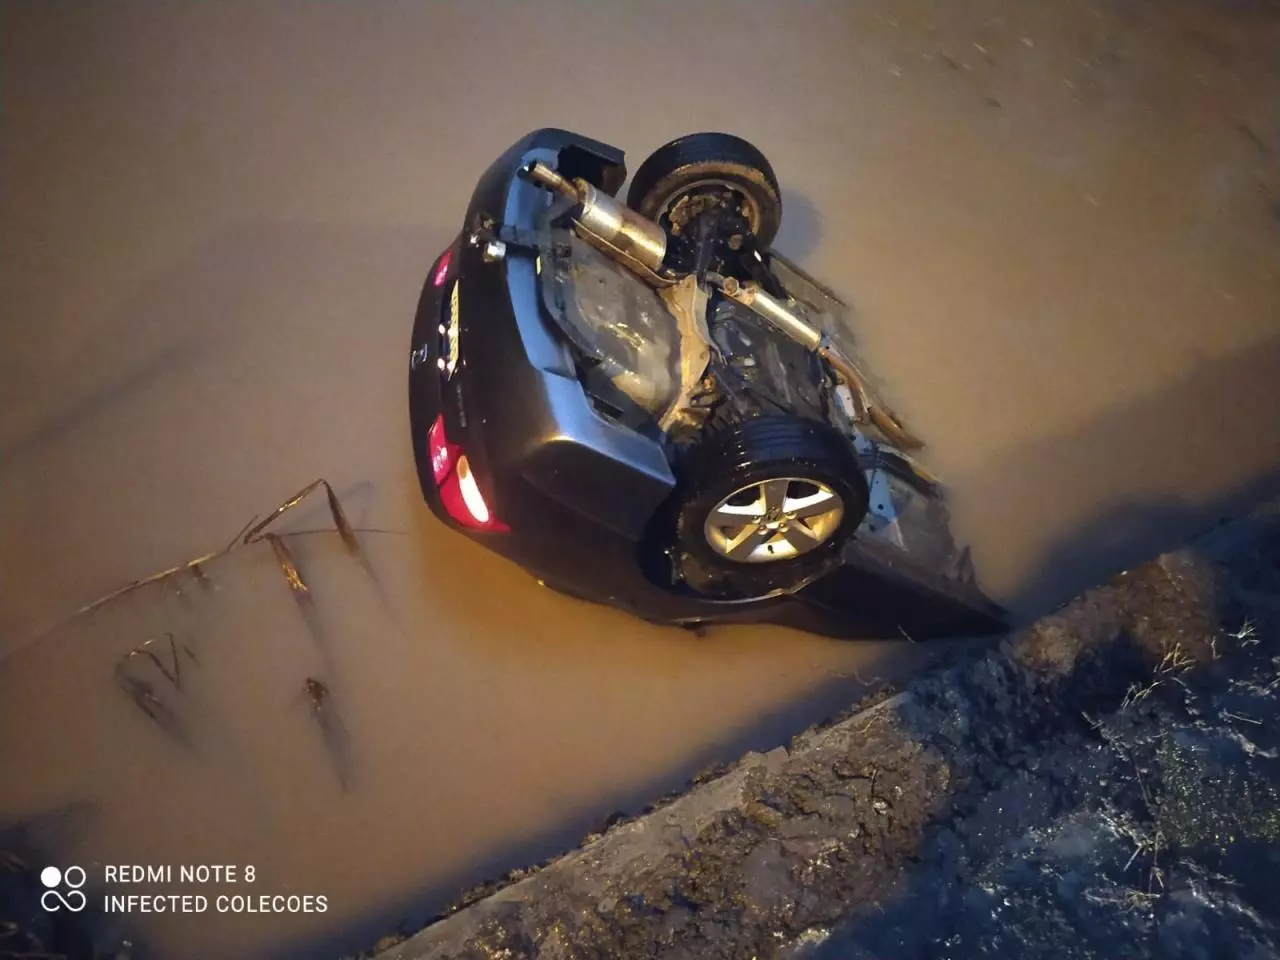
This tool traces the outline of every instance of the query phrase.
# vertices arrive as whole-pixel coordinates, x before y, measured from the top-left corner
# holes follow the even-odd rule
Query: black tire
[[[672,559],[682,580],[694,591],[719,599],[747,599],[798,587],[831,567],[869,510],[869,488],[852,443],[828,424],[783,415],[751,419],[713,436],[683,464],[675,499]],[[737,491],[785,477],[788,503],[808,489],[822,494],[822,488],[838,497],[843,510],[837,522],[831,518],[820,543],[792,556],[786,556],[790,539],[782,535],[753,549],[755,561],[730,559],[724,552],[723,531],[711,531],[707,519]],[[784,549],[783,559],[773,559],[774,544]],[[720,542],[720,548],[712,545],[713,534]]]
[[[767,247],[776,236],[782,217],[781,191],[771,165],[757,148],[743,139],[724,133],[697,133],[671,141],[650,155],[637,170],[627,194],[627,205],[643,215],[666,226],[662,218],[676,200],[693,185],[709,180],[728,182],[747,199],[754,213],[751,224],[752,231],[761,247]]]

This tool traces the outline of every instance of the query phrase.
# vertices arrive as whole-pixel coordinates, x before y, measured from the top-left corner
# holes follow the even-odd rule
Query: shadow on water
[[[216,346],[215,339],[201,339],[193,337],[162,346],[149,356],[130,361],[129,370],[111,380],[90,385],[87,392],[82,393],[45,421],[22,428],[22,435],[13,438],[0,448],[0,470],[84,427],[105,411],[153,389],[164,379],[189,371],[202,362]],[[139,331],[124,332],[124,337],[138,337]],[[113,329],[113,334],[119,336],[121,331]]]
[[[1280,491],[1280,341],[1279,337],[1235,355],[1204,363],[1166,389],[1112,409],[1075,429],[987,457],[968,475],[947,478],[962,494],[970,530],[984,530],[978,564],[1006,561],[1001,555],[1009,536],[1020,539],[1019,528],[1060,531],[1031,563],[1007,605],[1022,620],[1030,620],[1113,574],[1184,542],[1188,537]]]
[[[817,247],[822,233],[821,214],[806,195],[790,187],[783,187],[782,194],[784,217],[774,244],[780,253],[790,260],[801,264]]]

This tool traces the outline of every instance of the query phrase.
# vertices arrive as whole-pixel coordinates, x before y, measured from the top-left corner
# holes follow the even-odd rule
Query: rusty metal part
[[[904,450],[917,450],[924,447],[924,442],[910,432],[897,416],[892,411],[874,404],[869,410],[869,414],[871,421],[890,442]],[[936,484],[936,479],[929,481]]]
[[[868,421],[880,431],[889,442],[905,450],[920,449],[924,444],[907,429],[893,412],[874,401],[864,376],[853,361],[839,349],[821,329],[807,320],[801,307],[793,301],[784,302],[766,293],[753,282],[742,283],[733,277],[708,276],[710,281],[719,285],[725,295],[746,306],[768,321],[784,334],[820,356],[849,387],[854,397],[857,414],[854,419],[860,422]]]
[[[760,222],[760,213],[753,201],[742,193],[741,187],[725,181],[707,180],[688,185],[679,195],[679,199],[662,211],[670,223],[672,235],[680,235],[689,224],[713,208],[724,205],[723,195],[694,192],[701,187],[720,186],[737,193],[741,201],[737,207],[740,213],[746,218],[751,229],[756,231]]]
[[[853,361],[825,337],[816,351],[851,389],[857,406],[861,408],[867,420],[879,430],[890,443],[904,450],[917,450],[925,445],[907,429],[892,411],[874,401],[867,385],[866,379]]]
[[[750,183],[776,199],[778,191],[763,172],[748,165],[716,161],[689,163],[672,170],[650,190],[650,195],[667,198],[661,208],[653,212],[659,220],[665,212],[670,220],[681,200],[709,186],[727,187],[742,198],[741,211],[748,221],[752,233],[758,234],[762,226],[762,213],[750,190],[744,189],[744,183]]]
[[[924,485],[937,491],[942,488],[942,483],[939,477],[922,466],[910,456],[900,450],[882,446],[879,451],[879,457],[899,469],[908,472]]]
[[[662,288],[674,285],[680,278],[660,274],[651,269],[647,265],[636,260],[617,246],[585,229],[575,221],[578,235],[586,242],[639,276],[653,287]]]
[[[818,351],[823,341],[822,331],[807,321],[800,313],[794,303],[788,304],[769,295],[753,282],[741,283],[733,276],[722,280],[722,289],[726,295],[757,313],[789,337],[811,351]]]
[[[537,183],[553,191],[572,198],[578,199],[579,195],[574,183],[561,175],[555,170],[540,162],[534,162],[527,169],[528,176]]]
[[[703,378],[710,361],[710,338],[706,323],[707,294],[692,274],[676,284],[661,290],[660,294],[677,321],[680,338],[679,392],[659,421],[659,428],[666,431],[676,424],[696,426],[705,418],[707,411],[694,405],[692,401],[693,396],[704,389]]]
[[[583,180],[569,180],[539,161],[526,168],[529,178],[555,192],[577,200],[582,207],[575,224],[582,238],[658,287],[672,287],[677,281],[658,275],[666,250],[666,234],[657,224],[635,213]],[[805,318],[803,310],[795,301],[785,302],[765,292],[754,282],[740,283],[736,278],[707,275],[728,296],[757,313],[790,338],[821,357],[852,390],[862,419],[871,422],[889,441],[905,450],[919,449],[924,444],[911,434],[892,412],[873,401],[866,380],[853,362],[820,329]],[[682,391],[683,401],[690,396]]]
[[[667,235],[658,224],[634,212],[618,201],[582,179],[570,181],[541,162],[535,162],[526,169],[530,179],[552,191],[576,201],[580,208],[574,222],[581,236],[648,280],[656,280],[663,285],[669,285],[670,281],[658,275],[666,254]]]
[[[654,271],[661,267],[666,251],[666,234],[659,225],[640,216],[606,194],[583,181],[577,181],[582,201],[582,210],[577,220],[583,228],[606,240]]]

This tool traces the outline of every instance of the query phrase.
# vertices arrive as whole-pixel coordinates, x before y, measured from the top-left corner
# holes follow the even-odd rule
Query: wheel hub
[[[827,485],[811,479],[783,477],[754,482],[738,489],[720,501],[709,514],[704,526],[705,539],[714,551],[730,560],[747,563],[764,563],[791,559],[809,552],[828,540],[839,526],[844,512],[844,505],[839,495]]]
[[[744,236],[754,231],[761,217],[750,198],[730,184],[718,181],[707,181],[691,185],[676,196],[669,199],[658,213],[658,221],[666,227],[670,234],[668,262],[678,270],[689,271],[712,268],[723,269],[723,262],[731,252],[741,248]]]

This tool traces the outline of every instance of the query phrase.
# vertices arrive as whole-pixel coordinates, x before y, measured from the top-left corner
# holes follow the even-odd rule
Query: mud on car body
[[[443,522],[521,565],[546,585],[582,599],[612,604],[659,623],[772,621],[835,636],[936,635],[1000,630],[1002,613],[977,589],[966,554],[952,542],[940,487],[909,455],[919,444],[876,396],[854,357],[844,303],[770,247],[782,218],[781,192],[769,163],[755,146],[728,134],[702,133],[672,141],[647,158],[633,177],[625,205],[614,197],[627,178],[621,150],[566,131],[544,128],[513,144],[479,179],[458,238],[431,265],[419,304],[409,358],[412,439],[423,497]]]

